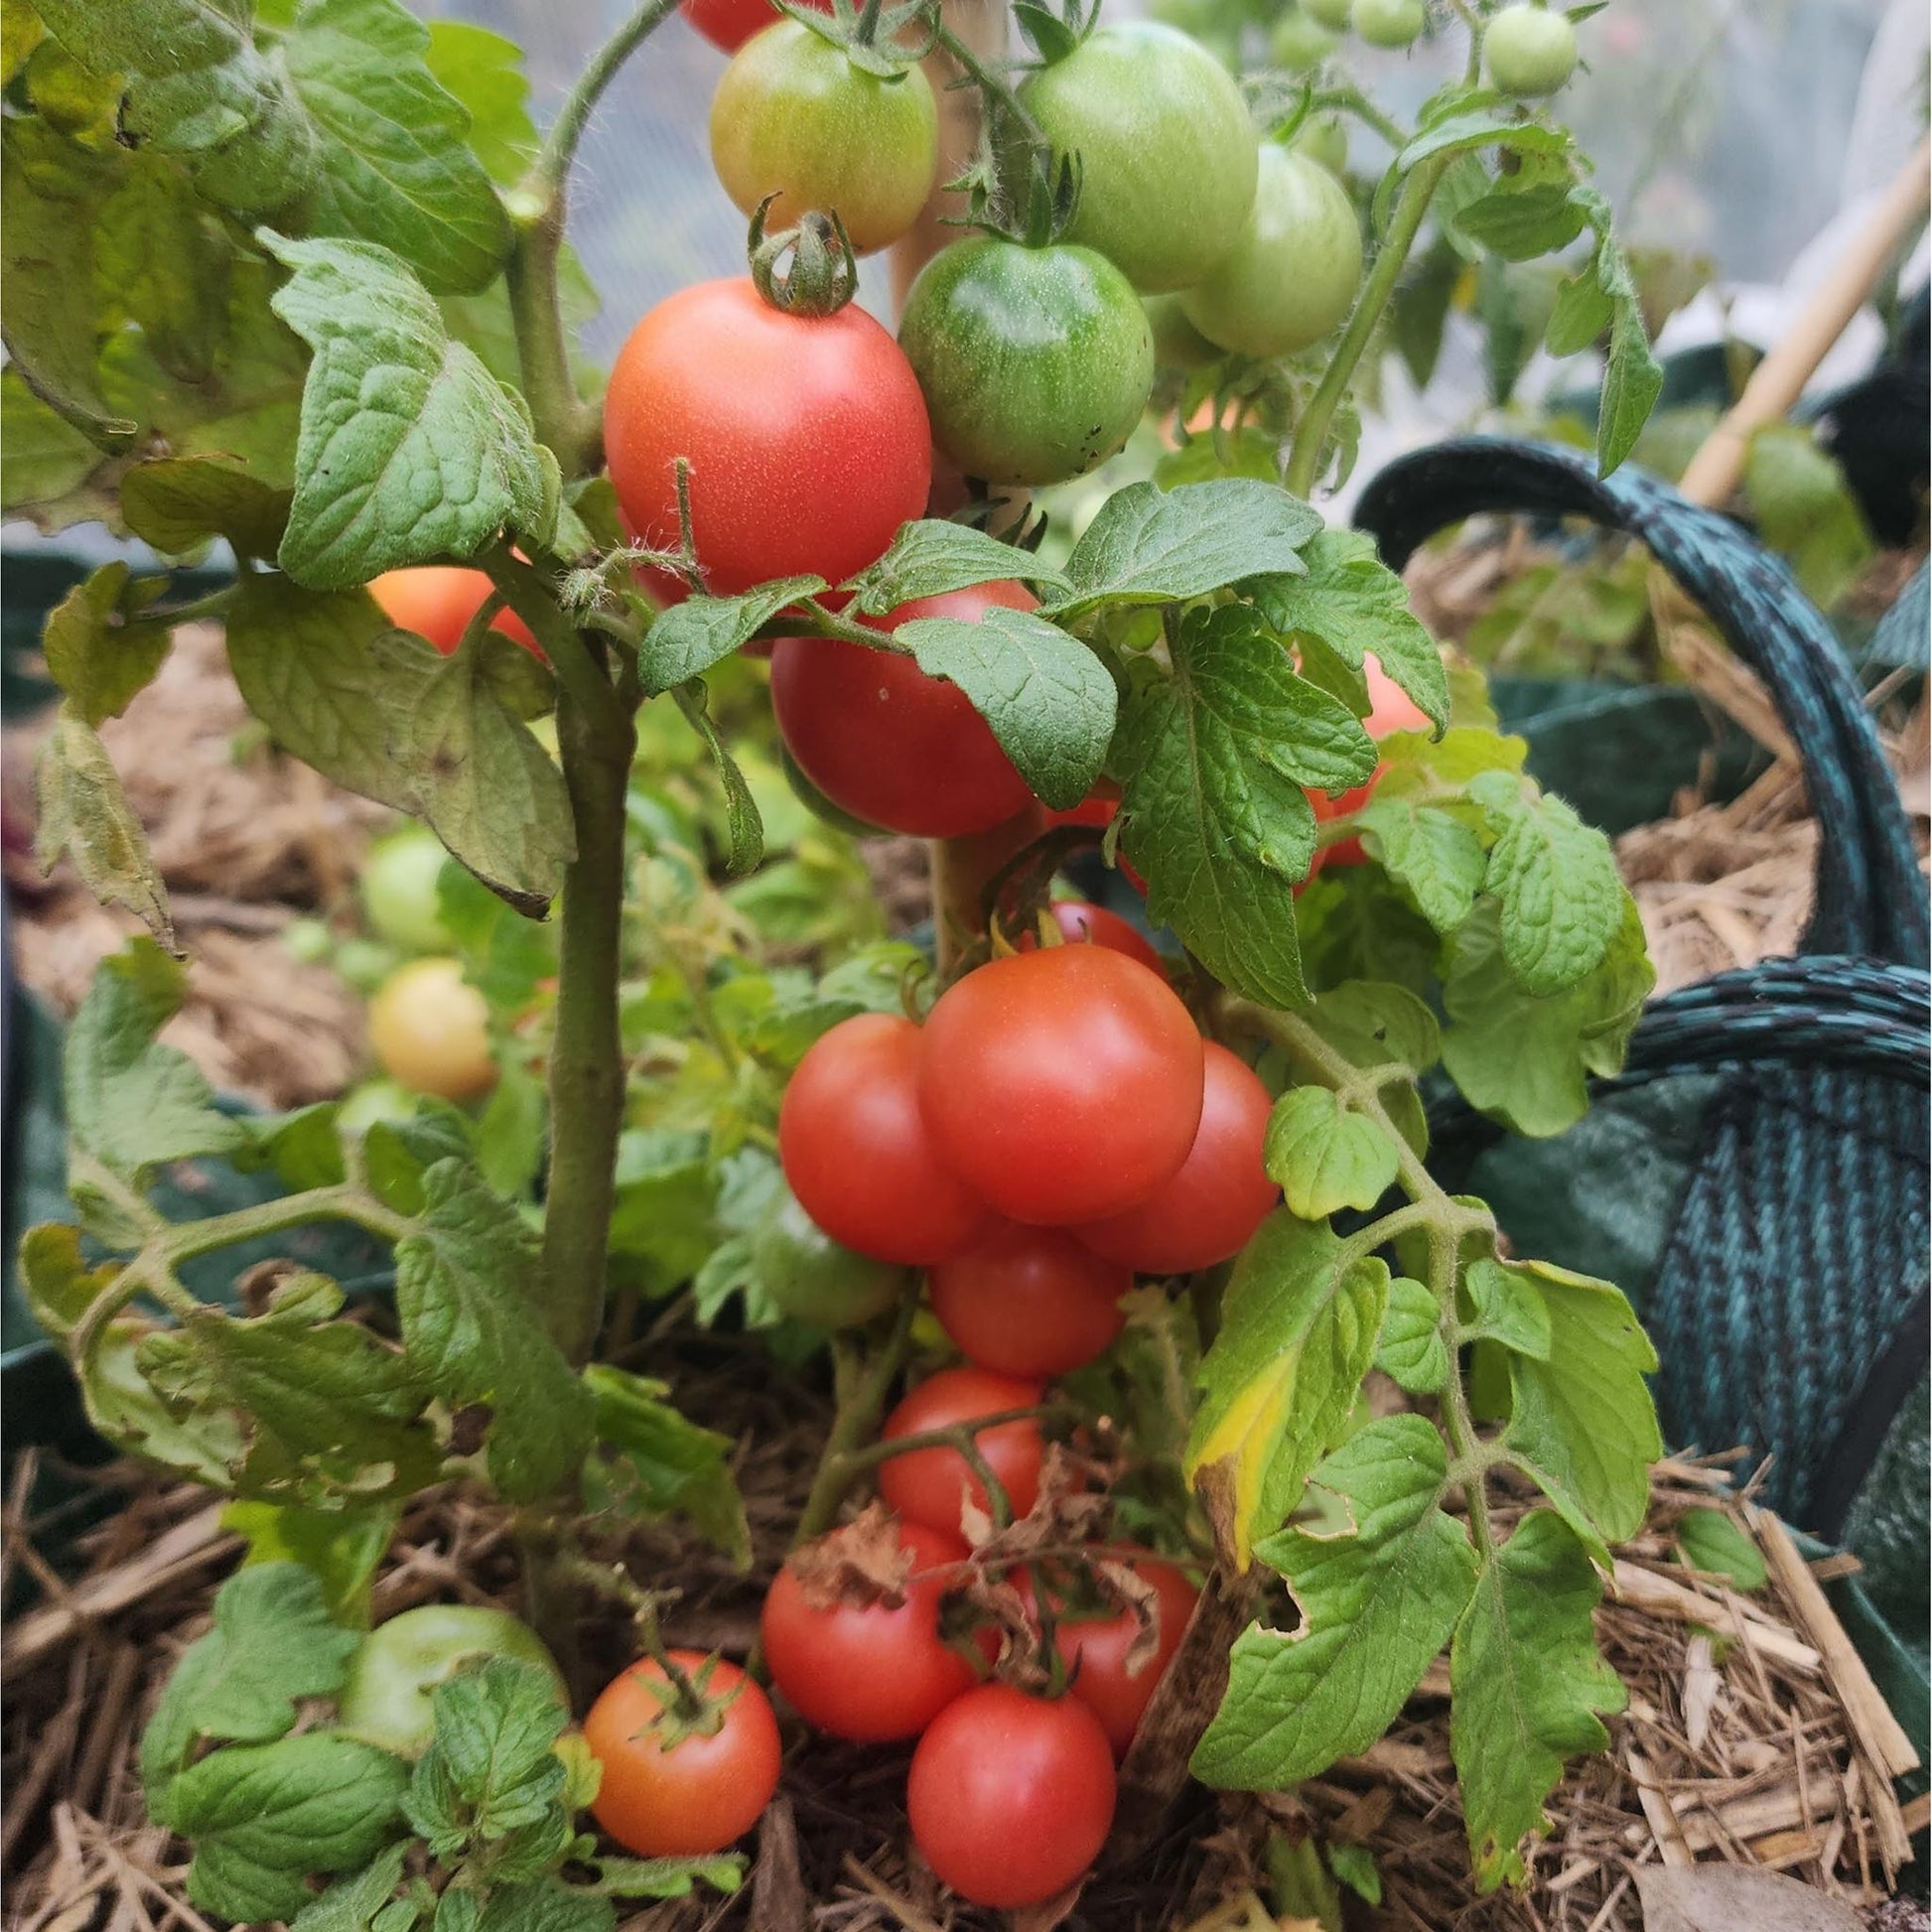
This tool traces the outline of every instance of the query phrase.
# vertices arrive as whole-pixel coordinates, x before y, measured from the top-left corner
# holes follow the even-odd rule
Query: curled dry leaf
[[[969,1499],[962,1505],[962,1532],[981,1562],[994,1569],[1026,1562],[1041,1553],[1088,1541],[1110,1506],[1104,1487],[1094,1485],[1092,1465],[1061,1444],[1046,1445],[1035,1501],[1027,1514],[1004,1529],[995,1529],[990,1518]]]
[[[903,1601],[905,1587],[915,1567],[915,1554],[901,1542],[896,1517],[876,1500],[850,1523],[829,1532],[787,1557],[806,1603],[816,1610],[830,1609],[841,1603],[897,1605]]]
[[[1158,1592],[1153,1585],[1129,1564],[1103,1559],[1092,1566],[1094,1581],[1102,1594],[1113,1604],[1134,1614],[1137,1628],[1123,1660],[1124,1673],[1132,1680],[1153,1664],[1161,1648],[1162,1635]]]

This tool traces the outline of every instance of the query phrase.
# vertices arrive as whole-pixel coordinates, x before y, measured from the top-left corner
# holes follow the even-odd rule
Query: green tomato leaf
[[[1548,1362],[1552,1346],[1551,1316],[1534,1266],[1522,1267],[1485,1258],[1471,1261],[1463,1272],[1463,1285],[1474,1312],[1468,1328],[1471,1335],[1490,1339],[1513,1352]]]
[[[549,1877],[494,1888],[477,1923],[476,1932],[609,1932],[616,1922],[616,1910],[606,1896]]]
[[[641,1860],[619,1857],[594,1858],[587,1861],[595,1874],[594,1889],[613,1897],[679,1897],[687,1895],[699,1881],[728,1894],[742,1885],[744,1861],[733,1855],[703,1858]]]
[[[1127,856],[1147,880],[1150,917],[1173,926],[1213,975],[1232,991],[1281,1007],[1306,1005],[1293,896],[1311,862],[1315,829],[1308,789],[1342,790],[1369,777],[1376,753],[1358,723],[1337,701],[1296,675],[1286,653],[1252,609],[1232,606],[1185,613],[1172,644],[1173,675],[1147,683],[1130,698],[1114,753],[1124,783],[1124,844]]]
[[[76,521],[99,520],[113,526],[113,503],[85,487],[97,469],[105,468],[99,448],[28,387],[17,364],[0,369],[0,512],[29,518],[44,531],[57,531]]]
[[[169,952],[180,953],[165,885],[153,861],[145,830],[129,805],[104,744],[69,702],[64,705],[37,756],[35,856],[44,876],[66,855],[82,882],[103,905],[119,905],[136,914]]]
[[[1752,434],[1744,472],[1744,490],[1763,539],[1788,558],[1802,588],[1821,609],[1829,609],[1842,597],[1873,554],[1874,544],[1862,509],[1836,457],[1819,445],[1808,426],[1781,422],[1763,425]]]
[[[1410,893],[1423,914],[1439,932],[1452,931],[1466,919],[1485,878],[1486,857],[1480,837],[1452,813],[1417,804],[1396,794],[1372,798],[1357,815],[1371,855]]]
[[[400,1833],[399,1804],[409,1767],[386,1752],[338,1734],[316,1731],[263,1743],[240,1743],[212,1753],[181,1773],[166,1789],[166,1819],[171,1828],[195,1844],[188,1879],[189,1896],[205,1910],[247,1924],[295,1917],[314,1897],[306,1881],[310,1875],[358,1869]]]
[[[442,1160],[422,1175],[426,1208],[416,1228],[396,1245],[396,1302],[408,1361],[453,1409],[483,1402],[491,1407],[485,1453],[492,1482],[511,1501],[539,1497],[579,1466],[591,1436],[591,1398],[538,1319],[539,1299],[534,1241],[517,1212],[460,1160]]]
[[[674,694],[679,710],[707,747],[725,793],[728,846],[725,858],[727,875],[739,878],[757,868],[763,854],[763,828],[759,808],[748,783],[709,715],[707,686],[699,678],[677,686]]]
[[[1525,1879],[1521,1841],[1550,1827],[1543,1805],[1571,1756],[1604,1749],[1609,1739],[1597,1714],[1620,1712],[1626,1700],[1625,1688],[1597,1652],[1592,1616],[1602,1588],[1584,1546],[1558,1514],[1538,1508],[1521,1518],[1508,1543],[1484,1565],[1451,1645],[1451,1744],[1478,1887],[1484,1891]]]
[[[1421,732],[1394,733],[1381,740],[1378,747],[1384,771],[1375,793],[1378,803],[1384,796],[1407,797],[1414,792],[1446,789],[1462,790],[1483,771],[1521,772],[1529,749],[1522,738],[1500,736],[1491,725],[1486,726],[1455,724],[1438,741]]]
[[[1440,1058],[1441,1038],[1437,1020],[1425,1001],[1405,987],[1391,982],[1344,981],[1321,992],[1307,1018],[1321,1037],[1359,1069],[1399,1063],[1420,1075]]]
[[[1551,354],[1562,356],[1589,347],[1608,330],[1609,341],[1597,426],[1598,473],[1607,477],[1632,450],[1663,388],[1663,372],[1650,345],[1635,276],[1614,232],[1610,206],[1595,189],[1580,185],[1572,190],[1572,200],[1595,236],[1595,248],[1587,264],[1561,288],[1543,340]]]
[[[273,573],[246,573],[236,583],[227,612],[226,640],[230,665],[244,701],[284,749],[344,787],[405,812],[417,806],[416,779],[396,755],[399,727],[413,715],[418,697],[435,674],[439,661],[432,648],[391,629],[373,600],[359,592],[333,595],[309,592]]]
[[[240,1500],[226,1504],[221,1513],[221,1528],[244,1539],[243,1569],[281,1562],[297,1563],[318,1582],[328,1614],[339,1623],[360,1629],[368,1627],[372,1582],[399,1520],[400,1510],[393,1503],[344,1509],[312,1509],[297,1505]]]
[[[678,1513],[743,1570],[751,1563],[751,1544],[744,1503],[729,1464],[736,1446],[731,1438],[689,1422],[667,1399],[669,1385],[606,1364],[591,1364],[582,1373],[595,1401],[595,1431],[599,1442],[617,1453],[632,1481],[621,1489],[597,1462],[586,1465],[611,1492],[594,1506],[616,1506],[638,1518]]]
[[[537,156],[541,142],[528,110],[529,81],[523,71],[523,52],[513,41],[470,22],[442,19],[428,22],[429,40],[423,60],[436,81],[460,102],[469,115],[468,144],[494,184],[503,189],[514,187]]]
[[[1304,1620],[1293,1633],[1253,1624],[1235,1641],[1227,1694],[1190,1762],[1194,1775],[1223,1788],[1281,1790],[1322,1771],[1337,1758],[1362,1751],[1382,1736],[1463,1615],[1475,1582],[1477,1561],[1466,1531],[1439,1507],[1448,1472],[1441,1437],[1425,1419],[1409,1415],[1374,1420],[1314,1469],[1310,1481],[1341,1498],[1353,1522],[1352,1533],[1337,1535],[1291,1527],[1261,1544],[1257,1553],[1287,1578]]]
[[[1411,1394],[1434,1394],[1446,1387],[1449,1370],[1449,1350],[1441,1332],[1441,1313],[1434,1295],[1425,1284],[1408,1277],[1398,1277],[1390,1282],[1388,1307],[1376,1348],[1375,1365]]]
[[[904,604],[991,582],[1018,580],[1030,583],[1048,595],[1071,589],[1065,576],[1034,555],[971,527],[940,519],[926,518],[902,524],[883,557],[840,588],[854,592],[851,616],[884,617]]]
[[[1601,832],[1585,824],[1565,801],[1505,772],[1487,772],[1469,781],[1468,794],[1481,808],[1494,837],[1481,884],[1499,902],[1504,961],[1527,991],[1547,997],[1577,985],[1599,965],[1616,935],[1628,900],[1609,843]]]
[[[65,1094],[70,1140],[104,1166],[137,1186],[160,1165],[201,1155],[225,1155],[243,1148],[248,1136],[241,1123],[214,1110],[207,1080],[188,1056],[154,1037],[180,1005],[186,990],[186,970],[147,938],[137,938],[100,964],[69,1032],[65,1059]]]
[[[1250,586],[1250,593],[1272,627],[1285,636],[1303,632],[1316,637],[1357,672],[1372,652],[1387,673],[1439,727],[1448,721],[1449,696],[1446,669],[1434,640],[1412,613],[1403,581],[1379,561],[1372,538],[1358,531],[1324,530],[1306,546],[1304,575],[1265,578]]]
[[[1113,677],[1092,650],[1043,618],[994,605],[975,621],[946,618],[920,618],[901,625],[896,635],[910,648],[921,671],[957,685],[972,702],[1028,784],[1049,807],[1066,810],[1083,800],[1099,773],[1115,729],[1117,698]]]
[[[1187,1446],[1183,1474],[1200,1493],[1220,1543],[1238,1569],[1246,1569],[1255,1543],[1274,1533],[1297,1502],[1310,1471],[1338,1437],[1372,1357],[1386,1305],[1389,1275],[1386,1264],[1371,1256],[1343,1264],[1344,1245],[1325,1223],[1304,1223],[1280,1211],[1265,1221],[1237,1263],[1224,1300],[1222,1328],[1197,1371],[1201,1396]]]
[[[341,1686],[359,1638],[331,1618],[318,1578],[297,1563],[285,1560],[244,1567],[223,1585],[213,1599],[213,1628],[183,1651],[141,1739],[141,1779],[159,1816],[168,1812],[167,1789],[203,1740],[266,1743],[282,1736],[295,1725],[300,1700],[333,1696]]]
[[[1075,547],[1065,568],[1072,594],[1048,600],[1042,615],[1065,617],[1100,605],[1177,602],[1206,595],[1249,578],[1298,573],[1307,568],[1300,553],[1321,529],[1320,515],[1279,486],[1248,478],[1226,478],[1160,490],[1153,483],[1134,483],[1109,496]]]
[[[1587,1075],[1611,1076],[1620,1069],[1628,1040],[1654,981],[1635,904],[1623,895],[1622,920],[1602,961],[1582,982],[1548,998],[1526,992],[1504,959],[1498,906],[1484,900],[1449,942],[1443,1001],[1449,1022],[1443,1048],[1444,1065],[1472,1106],[1524,1134],[1539,1137],[1561,1133],[1582,1117],[1587,1106]]]
[[[1383,1894],[1381,1877],[1372,1852],[1360,1843],[1338,1842],[1326,1847],[1327,1862],[1334,1876],[1371,1906],[1380,1905]]]
[[[1769,1578],[1763,1555],[1749,1535],[1724,1509],[1697,1507],[1686,1510],[1676,1526],[1676,1544],[1679,1558],[1688,1569],[1724,1578],[1733,1589],[1749,1592],[1763,1588]]]
[[[96,307],[101,316],[124,317],[138,326],[157,363],[187,384],[208,380],[226,330],[232,244],[182,171],[151,149],[124,152],[114,186],[100,208],[98,228],[93,238]]]
[[[1594,1555],[1640,1530],[1648,1508],[1650,1467],[1663,1452],[1656,1411],[1645,1377],[1657,1369],[1657,1355],[1625,1297],[1614,1287],[1540,1261],[1498,1268],[1510,1278],[1519,1299],[1538,1294],[1547,1311],[1550,1338],[1546,1355],[1512,1352],[1508,1359],[1512,1410],[1500,1443],[1512,1460],[1542,1486]]]
[[[694,595],[656,616],[644,637],[638,653],[639,676],[646,691],[656,696],[706,672],[741,646],[788,606],[826,589],[823,578],[803,576],[775,580],[737,597],[722,598]]]
[[[430,655],[404,633],[392,632],[374,647],[375,658],[405,687],[414,684],[409,710],[393,721],[398,760],[413,780],[415,808],[454,856],[510,905],[539,918],[562,886],[564,870],[576,853],[574,821],[562,769],[522,720],[504,707],[489,675],[487,649],[474,636],[446,659]]]
[[[1572,183],[1567,170],[1548,173],[1522,168],[1514,176],[1497,174],[1484,197],[1456,210],[1452,226],[1464,237],[1504,260],[1518,262],[1562,252],[1584,231],[1587,220],[1571,196]]]
[[[470,114],[459,99],[437,82],[425,61],[431,38],[426,27],[395,0],[305,0],[282,50],[294,90],[317,133],[317,175],[310,233],[351,237],[392,250],[435,293],[475,292],[491,282],[510,248],[510,224],[488,178],[469,147]]]
[[[129,469],[122,484],[122,507],[129,529],[166,555],[188,555],[216,537],[227,539],[244,557],[272,558],[287,524],[291,496],[220,457],[194,457],[144,462]]]
[[[404,263],[381,246],[359,241],[292,241],[264,230],[261,239],[293,275],[272,299],[275,311],[315,351],[303,397],[294,501],[278,560],[291,577],[314,589],[348,589],[382,571],[449,554],[466,557],[508,524],[544,541],[557,500],[520,398],[497,383],[471,349],[451,340],[434,300]]]
[[[389,1903],[401,1877],[409,1847],[401,1842],[378,1854],[365,1869],[353,1876],[340,1880],[305,1907],[290,1923],[289,1932],[375,1932],[372,1923]],[[414,1914],[406,1923],[414,1926]]]
[[[1303,1220],[1322,1220],[1344,1207],[1371,1209],[1397,1178],[1399,1151],[1375,1123],[1352,1111],[1343,1111],[1335,1095],[1324,1087],[1303,1086],[1285,1093],[1274,1107],[1267,1124],[1263,1164],[1270,1176],[1282,1185],[1289,1210]]]
[[[152,681],[167,653],[172,633],[167,623],[141,618],[167,590],[167,578],[150,577],[132,581],[127,564],[115,561],[100,567],[68,594],[47,618],[42,641],[49,672],[70,702],[69,710],[91,728],[121,714],[132,699]]]
[[[1391,206],[1404,179],[1424,160],[1443,154],[1471,154],[1493,146],[1524,156],[1563,156],[1574,146],[1567,130],[1547,123],[1518,118],[1511,108],[1477,104],[1443,115],[1427,125],[1398,153],[1375,191],[1370,222],[1377,233],[1386,231]]]

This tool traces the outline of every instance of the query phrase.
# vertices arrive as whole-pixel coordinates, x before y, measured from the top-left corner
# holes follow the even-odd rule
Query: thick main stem
[[[1388,233],[1324,376],[1298,425],[1285,478],[1287,488],[1306,499],[1313,488],[1322,450],[1333,417],[1389,304],[1434,196],[1453,157],[1446,154],[1429,157],[1413,168],[1402,190]]]

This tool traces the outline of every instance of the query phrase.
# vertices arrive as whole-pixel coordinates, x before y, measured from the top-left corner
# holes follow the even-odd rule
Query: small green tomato
[[[1332,56],[1338,44],[1338,36],[1302,6],[1291,6],[1278,21],[1271,36],[1271,52],[1276,65],[1290,72],[1308,72]]]
[[[1544,97],[1559,91],[1572,76],[1579,59],[1575,27],[1565,15],[1540,5],[1516,4],[1506,7],[1491,20],[1482,43],[1490,82],[1505,93],[1524,98]]]
[[[1304,11],[1318,24],[1338,34],[1347,31],[1351,24],[1352,0],[1304,0]]]
[[[1357,35],[1371,46],[1388,49],[1408,48],[1420,35],[1426,23],[1425,0],[1353,0],[1351,23]]]

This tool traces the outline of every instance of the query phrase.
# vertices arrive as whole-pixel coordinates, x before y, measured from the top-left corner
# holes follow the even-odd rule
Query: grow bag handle
[[[1688,502],[1666,483],[1630,467],[1599,480],[1590,462],[1572,450],[1500,438],[1468,437],[1437,445],[1391,463],[1368,484],[1357,505],[1356,523],[1375,537],[1387,566],[1400,572],[1423,540],[1478,511],[1579,516],[1637,537],[1676,584],[1704,610],[1735,653],[1761,675],[1798,754],[1820,832],[1814,906],[1804,945],[1811,952],[1870,955],[1912,967],[1924,962],[1929,944],[1926,883],[1920,875],[1904,809],[1856,680],[1832,631],[1780,561],[1731,520]]]

